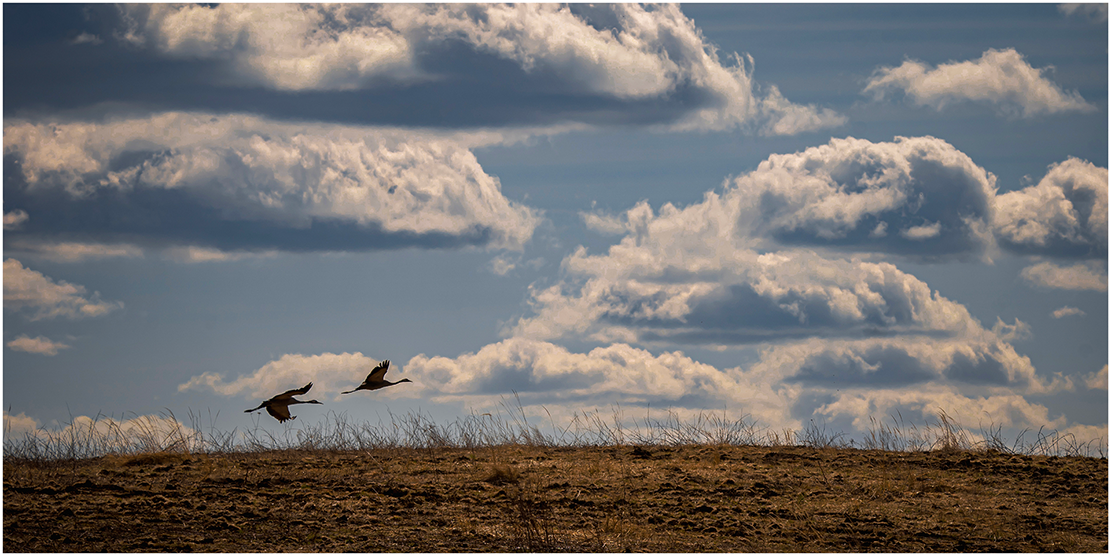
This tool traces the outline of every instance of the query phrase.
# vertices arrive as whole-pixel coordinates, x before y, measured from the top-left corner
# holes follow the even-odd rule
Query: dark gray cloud
[[[623,344],[615,344],[582,353],[572,352],[562,346],[520,338],[511,338],[485,347],[474,353],[466,353],[454,358],[417,356],[404,365],[404,370],[425,392],[410,389],[413,396],[439,396],[443,399],[475,396],[474,400],[481,400],[493,394],[519,394],[523,404],[551,402],[563,403],[609,403],[615,394],[622,396],[622,403],[646,405],[650,404],[694,408],[711,408],[725,400],[732,402],[752,389],[742,381],[736,369],[722,370],[695,361],[679,352],[656,354]]]
[[[496,235],[490,227],[477,226],[461,233],[387,231],[374,222],[358,223],[337,218],[310,218],[308,222],[293,227],[284,222],[230,218],[227,209],[212,204],[188,191],[140,188],[128,193],[109,189],[99,190],[87,197],[75,198],[59,187],[28,189],[18,173],[8,173],[13,165],[9,157],[5,157],[5,206],[18,208],[35,215],[20,230],[4,232],[5,250],[15,243],[28,240],[38,242],[91,241],[102,243],[125,243],[155,249],[184,245],[208,247],[224,251],[252,251],[279,250],[292,252],[389,250],[409,247],[426,248],[454,248],[489,245]]]
[[[991,385],[1000,386],[1007,385],[1011,382],[1005,363],[999,359],[985,354],[956,351],[949,365],[943,370],[947,379],[954,381],[977,385]]]
[[[981,386],[1023,386],[1027,376],[1017,375],[1008,367],[1004,356],[999,352],[989,349],[966,350],[958,349],[941,365],[904,345],[880,342],[862,344],[854,350],[833,349],[819,350],[808,355],[795,373],[784,380],[789,383],[801,383],[809,386],[836,387],[899,388],[927,382],[946,381]]]
[[[627,99],[572,91],[561,77],[541,70],[526,73],[517,64],[449,42],[428,50],[428,68],[439,76],[436,80],[413,83],[378,82],[374,87],[355,90],[280,91],[256,85],[214,85],[219,71],[208,61],[167,59],[145,52],[108,44],[84,49],[70,45],[55,45],[23,56],[11,55],[15,62],[5,62],[4,110],[8,114],[68,111],[89,116],[104,111],[106,102],[117,110],[183,110],[219,113],[252,113],[274,119],[318,121],[349,124],[457,128],[496,126],[548,125],[569,122],[586,122],[596,125],[646,125],[675,123],[692,108],[713,108],[719,101],[701,89],[682,84],[666,97]]]
[[[600,303],[609,308],[599,316],[605,324],[638,330],[640,341],[679,343],[697,345],[741,345],[798,340],[818,336],[831,339],[888,337],[910,333],[938,338],[953,336],[955,330],[931,327],[944,325],[938,322],[925,322],[920,313],[922,300],[908,296],[893,282],[886,290],[883,284],[870,283],[866,287],[874,290],[879,299],[868,303],[860,299],[854,300],[861,312],[851,315],[841,313],[827,289],[813,284],[760,294],[751,284],[735,284],[716,288],[708,294],[690,299],[688,312],[676,317],[644,316],[661,313],[658,309],[673,298],[662,291],[648,297],[638,297],[626,292],[610,291]]]
[[[868,347],[860,353],[851,353],[824,351],[810,355],[795,374],[784,381],[817,386],[833,387],[850,385],[883,388],[901,387],[938,379],[937,374],[920,359],[914,357],[899,347],[879,344]]]

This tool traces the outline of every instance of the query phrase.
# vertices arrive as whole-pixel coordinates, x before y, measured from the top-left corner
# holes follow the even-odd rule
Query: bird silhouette
[[[261,403],[258,407],[244,411],[248,413],[264,408],[269,414],[280,422],[297,418],[290,415],[288,406],[296,404],[323,404],[316,400],[297,400],[292,396],[306,394],[312,387],[314,383],[310,383],[299,389],[290,390],[275,396]]]
[[[384,376],[388,369],[390,364],[390,360],[384,360],[373,369],[364,382],[351,391],[341,392],[341,394],[351,393],[360,390],[374,390],[406,382],[413,382],[406,378],[395,382],[391,382],[384,379]]]

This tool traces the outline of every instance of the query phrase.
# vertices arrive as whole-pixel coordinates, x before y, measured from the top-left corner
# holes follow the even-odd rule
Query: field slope
[[[389,449],[354,451],[279,451],[209,455],[162,453],[98,458],[61,463],[4,462],[3,549],[9,552],[201,551],[242,552],[649,551],[660,552],[879,551],[904,552],[1021,551],[1107,552],[1108,548],[1108,470],[1106,458],[1029,456],[965,451],[900,452],[839,449],[694,445],[570,448],[504,446],[469,449]]]

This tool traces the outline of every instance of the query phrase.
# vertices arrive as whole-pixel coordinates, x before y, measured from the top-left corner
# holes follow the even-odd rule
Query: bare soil
[[[663,552],[831,552],[1108,551],[1108,467],[1106,458],[1021,456],[998,453],[954,452],[912,453],[782,447],[693,446],[691,447],[495,448],[329,452],[291,451],[217,455],[152,454],[57,463],[3,462],[3,550],[7,552],[337,552],[640,551]]]

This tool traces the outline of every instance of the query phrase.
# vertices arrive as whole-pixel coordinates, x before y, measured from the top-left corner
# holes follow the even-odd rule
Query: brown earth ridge
[[[1106,458],[1034,456],[962,451],[904,452],[824,448],[695,445],[678,447],[636,446],[573,448],[505,446],[500,447],[342,451],[279,451],[248,453],[112,456],[61,463],[4,461],[3,550],[7,552],[452,552],[542,551],[759,552],[902,552],[1035,551],[1108,552],[1108,470]]]

